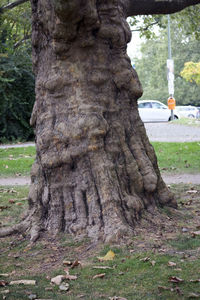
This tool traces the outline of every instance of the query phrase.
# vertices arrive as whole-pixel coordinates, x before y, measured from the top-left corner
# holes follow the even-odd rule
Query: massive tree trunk
[[[172,195],[161,178],[153,148],[149,142],[144,126],[139,116],[137,106],[137,100],[142,94],[142,88],[136,72],[131,66],[130,60],[126,53],[127,44],[131,38],[131,33],[126,20],[127,15],[140,14],[142,8],[138,1],[124,0],[86,0],[32,0],[32,28],[33,62],[36,78],[36,100],[32,114],[31,123],[35,127],[37,156],[31,172],[31,185],[29,195],[29,218],[20,226],[28,228],[28,223],[31,234],[31,239],[35,240],[41,230],[48,230],[52,235],[62,231],[80,236],[86,235],[94,239],[102,239],[106,241],[119,238],[132,233],[137,222],[144,210],[151,206],[160,206],[167,205],[176,207],[176,203]],[[168,1],[168,5],[175,3],[174,10],[183,8],[180,4],[196,2],[194,0],[178,1]],[[160,1],[160,10],[166,13],[166,1]],[[148,13],[155,8],[150,9],[148,0],[143,1],[143,7],[148,6]],[[18,226],[15,230],[21,230]]]
[[[153,148],[149,142],[142,122],[138,114],[137,105],[137,100],[142,94],[142,88],[136,73],[126,53],[126,47],[131,38],[131,34],[123,7],[120,1],[91,0],[87,1],[74,0],[68,1],[32,0],[33,16],[33,59],[36,76],[36,100],[31,121],[35,125],[37,157],[31,172],[31,184],[29,196],[30,208],[33,212],[31,228],[33,240],[42,228],[52,233],[63,231],[77,235],[86,235],[94,239],[103,239],[108,240],[118,238],[132,231],[143,210],[152,205],[167,205],[176,206],[174,199],[161,178]]]

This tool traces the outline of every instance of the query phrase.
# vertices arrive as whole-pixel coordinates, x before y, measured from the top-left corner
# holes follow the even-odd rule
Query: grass
[[[152,142],[152,144],[155,150],[157,156],[159,167],[161,171],[161,172],[188,173],[196,173],[200,172],[200,142],[175,143],[167,142]]]
[[[183,117],[180,119],[172,121],[174,124],[186,125],[189,126],[200,127],[200,119],[199,119],[183,118]]]
[[[4,224],[4,226],[11,225],[12,225],[18,222],[21,218],[21,216],[26,208],[27,208],[27,198],[29,187],[30,186],[22,186],[15,188],[7,186],[8,187],[0,187],[0,224]]]
[[[26,175],[30,175],[30,170],[35,158],[35,147],[29,146],[29,147],[1,149],[0,150],[0,176],[3,177]]]
[[[135,236],[125,245],[93,245],[88,238],[78,242],[68,235],[62,234],[55,239],[49,237],[39,240],[35,245],[30,245],[28,238],[18,235],[1,239],[0,255],[0,280],[9,281],[23,279],[32,279],[37,281],[35,286],[26,286],[21,285],[0,287],[0,300],[5,295],[7,300],[29,299],[30,294],[35,294],[40,299],[62,300],[66,299],[73,300],[83,299],[90,300],[102,300],[111,299],[115,296],[124,298],[128,300],[150,299],[154,300],[159,299],[173,300],[186,299],[195,295],[199,298],[200,292],[199,274],[200,264],[200,237],[193,238],[191,234],[197,228],[200,210],[200,186],[182,185],[172,185],[172,191],[176,193],[179,204],[179,210],[162,209],[165,222],[162,226],[162,236],[157,226],[144,228],[140,235]],[[1,201],[0,222],[5,225],[17,223],[27,206],[25,199],[28,194],[28,187],[0,187],[0,193]],[[77,280],[69,281],[69,291],[63,293],[58,286],[51,285],[50,281],[52,277],[65,274],[66,266],[62,265],[64,260],[74,261],[79,260],[81,264],[73,269],[68,268],[69,274],[77,276]],[[100,262],[97,257],[105,255],[110,248],[115,253],[115,257],[112,261]],[[183,282],[174,283],[170,281],[171,276],[182,278]],[[94,275],[105,273],[105,277],[93,279]],[[185,234],[180,230],[183,226],[189,229]],[[192,194],[186,192],[192,188],[198,192]],[[108,269],[97,269],[98,266],[109,267]],[[170,267],[169,262],[173,261],[176,265]],[[154,246],[157,240],[160,246]],[[8,294],[3,294],[5,290],[9,290]],[[157,222],[156,218],[151,221]],[[190,280],[198,280],[196,282]]]
[[[170,173],[196,173],[200,172],[200,142],[175,143],[169,142],[151,142],[154,148],[157,156],[159,167],[161,172]],[[25,176],[30,174],[30,170],[35,158],[35,147],[31,146],[30,147],[18,148],[0,149],[0,177],[6,177],[19,175]]]

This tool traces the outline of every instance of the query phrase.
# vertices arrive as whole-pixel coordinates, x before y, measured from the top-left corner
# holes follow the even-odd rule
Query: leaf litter
[[[166,241],[175,239],[183,227],[188,228],[188,232],[183,234],[190,235],[197,232],[194,238],[198,238],[198,233],[200,226],[198,219],[198,215],[194,215],[194,211],[200,211],[199,199],[192,198],[191,205],[182,205],[177,212],[177,210],[169,209],[170,217],[166,218],[166,215],[161,215],[159,210],[146,215],[142,221],[141,219],[142,226],[136,228],[136,233],[140,233],[143,239],[137,238],[134,241],[130,242],[130,247],[133,249],[129,251],[131,255],[139,250],[140,252],[152,250],[156,253],[174,254],[173,249]],[[43,272],[57,268],[58,264],[66,266],[68,267],[63,270],[66,274],[61,276],[69,276],[68,279],[63,279],[58,286],[60,291],[68,291],[70,287],[67,280],[79,280],[78,276],[68,274],[70,270],[82,265],[82,263],[79,259],[85,258],[86,259],[90,256],[94,257],[94,251],[86,251],[88,245],[77,247],[73,256],[80,258],[74,260],[70,259],[64,259],[66,248],[64,247],[57,246],[52,249],[51,242],[50,240],[49,243],[44,243],[44,251],[51,249],[52,257],[48,257],[49,261],[46,266],[41,260],[40,268],[37,270],[34,265],[30,266],[35,268],[29,271],[34,274],[35,271]],[[173,287],[161,286],[158,287],[160,292],[165,290],[165,289],[181,295],[182,292],[178,286],[174,287],[174,285],[185,284],[182,278],[175,276],[170,276],[168,282],[172,283]],[[111,261],[115,258],[115,253],[111,249],[112,256],[108,255],[109,251],[103,256],[97,258],[103,263]],[[142,259],[140,255],[139,261],[149,262],[153,267],[157,261],[148,256],[143,257]],[[188,198],[192,196],[197,197],[197,193],[185,193],[185,197],[182,203],[188,203]],[[114,269],[114,267],[105,266],[91,266],[92,269],[106,270],[107,269]],[[24,254],[24,258],[29,257],[30,253],[34,249],[30,249],[27,253],[18,252],[17,258]],[[93,276],[94,279],[99,278],[106,278],[106,273],[101,273]],[[175,271],[176,263],[173,266],[173,261],[169,261],[167,265]],[[194,285],[199,282],[199,279],[191,279],[189,282]],[[185,213],[190,213],[193,218],[183,218]],[[191,297],[199,294],[194,291],[190,293]],[[127,299],[115,296],[108,299]],[[190,255],[186,258],[190,260]],[[198,253],[198,250],[193,254]]]

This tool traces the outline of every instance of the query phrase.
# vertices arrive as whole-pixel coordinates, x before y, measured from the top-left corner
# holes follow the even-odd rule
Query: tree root
[[[33,223],[32,225],[33,212],[29,213],[28,213],[26,217],[19,223],[15,225],[3,228],[0,228],[0,238],[16,234],[19,234],[26,235],[26,234],[29,230],[31,234],[31,241],[33,242],[37,240],[39,236],[39,229],[36,225],[35,227]],[[37,229],[35,228],[37,227]]]

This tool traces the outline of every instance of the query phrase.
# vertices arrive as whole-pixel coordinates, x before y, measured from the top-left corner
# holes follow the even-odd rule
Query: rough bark
[[[127,10],[133,6],[127,6],[128,1],[112,0],[90,0],[86,1],[78,0],[32,0],[32,29],[33,63],[36,76],[36,99],[30,123],[35,127],[36,137],[36,159],[31,172],[31,185],[29,195],[29,215],[19,227],[15,227],[7,233],[23,229],[30,230],[33,242],[43,229],[54,235],[62,231],[80,236],[86,235],[94,239],[101,239],[109,241],[131,234],[143,211],[149,207],[168,205],[176,207],[176,203],[173,196],[166,186],[161,177],[154,151],[147,137],[146,132],[137,110],[137,100],[142,94],[142,88],[136,72],[131,66],[130,60],[126,53],[126,46],[131,38],[131,32],[126,22]],[[144,6],[149,4],[145,0]]]
[[[37,237],[37,232],[44,229],[54,233],[64,231],[78,235],[86,235],[95,239],[99,238],[108,240],[119,237],[132,231],[143,210],[151,205],[176,205],[172,195],[168,190],[160,176],[154,151],[148,140],[143,124],[139,117],[137,109],[137,99],[142,95],[142,89],[136,73],[131,66],[130,60],[126,53],[126,44],[130,41],[131,35],[129,27],[126,22],[123,6],[119,1],[68,1],[32,0],[33,16],[33,59],[36,76],[36,100],[31,121],[36,131],[37,158],[31,172],[32,183],[30,189],[29,198],[30,210],[34,211],[31,226],[33,240]]]

